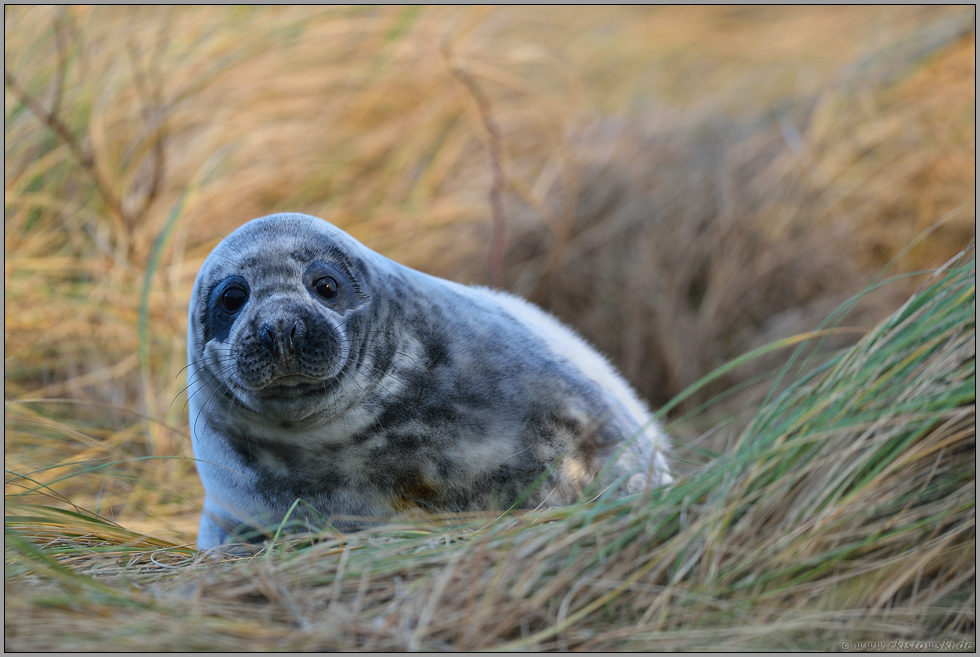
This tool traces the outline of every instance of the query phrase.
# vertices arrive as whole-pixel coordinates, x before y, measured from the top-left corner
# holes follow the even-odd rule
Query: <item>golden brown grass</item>
[[[572,507],[496,517],[449,517],[344,536],[325,532],[313,546],[291,540],[278,543],[252,559],[215,559],[130,534],[97,520],[60,522],[53,514],[8,516],[6,636],[10,646],[37,649],[117,649],[453,650],[846,649],[860,641],[947,641],[964,650],[975,646],[975,313],[975,253],[958,259],[857,344],[791,384],[757,413],[730,452],[673,486],[621,500],[596,499]],[[10,591],[15,584],[29,587],[27,594]]]
[[[202,494],[191,461],[183,389],[187,300],[198,266],[219,238],[249,218],[284,209],[319,214],[394,259],[458,281],[488,283],[494,222],[489,195],[497,163],[506,179],[500,194],[507,243],[499,275],[504,286],[550,308],[609,354],[647,398],[659,406],[723,363],[763,344],[812,329],[925,230],[934,230],[901,258],[892,273],[935,268],[965,246],[975,231],[975,27],[970,7],[650,8],[142,8],[12,7],[5,10],[5,451],[8,559],[5,584],[6,645],[28,648],[482,648],[505,645],[558,648],[832,647],[828,636],[858,628],[868,636],[975,636],[973,582],[972,401],[949,404],[934,427],[887,457],[903,469],[882,471],[852,497],[808,506],[828,484],[827,465],[858,436],[868,459],[915,423],[898,412],[857,434],[833,427],[811,439],[821,455],[793,461],[777,448],[780,473],[745,507],[759,472],[721,460],[657,503],[560,510],[519,519],[393,529],[245,562],[216,563],[166,545],[192,543]],[[766,380],[672,426],[673,434],[730,453],[771,384]],[[782,366],[775,353],[718,377],[681,403],[683,412]],[[865,330],[899,306],[922,281],[920,276],[876,290],[846,321]],[[970,352],[976,329],[963,335],[939,368]],[[855,343],[854,333],[839,332],[823,352]],[[774,584],[758,583],[775,566]]]

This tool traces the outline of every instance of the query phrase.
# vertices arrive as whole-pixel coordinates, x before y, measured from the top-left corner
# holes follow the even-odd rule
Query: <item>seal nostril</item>
[[[275,355],[275,343],[274,334],[269,325],[264,325],[261,330],[260,335],[260,340],[271,354]]]
[[[289,331],[287,344],[289,349],[295,352],[298,348],[303,339],[305,332],[304,327],[301,322],[302,321],[296,320],[291,326]]]

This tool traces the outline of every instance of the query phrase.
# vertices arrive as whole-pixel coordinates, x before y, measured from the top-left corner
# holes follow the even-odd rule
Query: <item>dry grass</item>
[[[868,640],[950,641],[960,647],[975,647],[975,348],[975,254],[971,251],[854,346],[793,383],[757,413],[730,453],[667,489],[619,500],[598,499],[568,508],[483,518],[454,517],[346,536],[325,533],[315,545],[286,541],[251,559],[227,558],[214,563],[188,550],[173,549],[96,524],[19,515],[7,518],[7,644],[24,649],[139,649],[460,650],[837,649]],[[15,583],[29,586],[27,595],[9,591]]]
[[[392,529],[236,563],[213,563],[166,545],[192,542],[202,493],[191,462],[182,389],[187,305],[193,276],[214,242],[249,218],[283,209],[319,214],[394,259],[459,281],[486,283],[491,279],[491,187],[499,164],[506,240],[500,280],[566,319],[611,356],[644,395],[659,406],[720,365],[757,347],[813,328],[926,230],[934,230],[900,259],[890,273],[932,269],[966,246],[975,231],[975,18],[969,7],[551,9],[547,8],[6,8],[5,12],[5,454],[7,514],[6,645],[24,648],[477,648],[495,646],[566,648],[832,648],[830,636],[974,637],[974,401],[948,392],[973,376],[961,368],[975,350],[975,326],[944,327],[922,387],[910,386],[918,417],[887,394],[888,408],[839,409],[847,389],[857,405],[875,399],[880,379],[872,335],[822,371],[828,352],[854,344],[854,333],[836,332],[805,368],[834,383],[826,392],[783,384],[775,389],[824,400],[827,424],[793,425],[791,396],[755,413],[772,382],[751,383],[780,369],[784,350],[727,370],[675,407],[673,434],[726,455],[666,494],[643,504],[608,503],[511,519]],[[865,330],[896,309],[923,280],[919,276],[888,285],[867,296],[846,321]],[[873,476],[857,465],[833,488],[838,456],[887,464]],[[737,392],[708,410],[680,416],[726,390]],[[760,448],[768,467],[743,460]]]

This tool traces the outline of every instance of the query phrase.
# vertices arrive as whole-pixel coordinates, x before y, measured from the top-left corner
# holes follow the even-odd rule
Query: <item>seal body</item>
[[[278,214],[250,221],[223,240],[208,257],[198,274],[191,298],[188,325],[190,427],[197,465],[206,493],[198,540],[201,550],[232,542],[256,542],[278,527],[319,530],[329,522],[346,529],[416,510],[448,512],[562,505],[574,502],[601,472],[599,484],[621,495],[670,482],[665,438],[638,397],[602,356],[552,316],[512,295],[435,278],[388,260],[321,219],[301,214]]]

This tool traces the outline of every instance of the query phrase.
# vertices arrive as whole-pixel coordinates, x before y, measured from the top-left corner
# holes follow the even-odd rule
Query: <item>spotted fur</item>
[[[602,356],[552,316],[513,296],[481,287],[468,287],[423,274],[386,259],[324,221],[302,214],[278,214],[248,222],[221,242],[203,264],[192,293],[188,325],[190,427],[198,468],[206,493],[198,540],[202,550],[230,542],[261,541],[266,531],[288,521],[291,528],[354,527],[409,511],[460,511],[560,505],[575,501],[611,458],[602,484],[625,494],[670,482],[666,439],[642,402]],[[327,300],[315,286],[326,277],[336,282],[337,296]],[[232,312],[236,294],[247,299]]]

